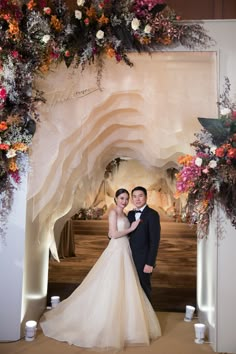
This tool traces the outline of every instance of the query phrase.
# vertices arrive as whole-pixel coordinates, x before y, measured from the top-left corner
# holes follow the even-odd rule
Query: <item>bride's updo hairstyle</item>
[[[116,205],[116,198],[118,198],[118,196],[124,193],[125,193],[129,196],[128,197],[130,196],[128,191],[126,189],[122,188],[121,188],[116,191],[114,201]]]

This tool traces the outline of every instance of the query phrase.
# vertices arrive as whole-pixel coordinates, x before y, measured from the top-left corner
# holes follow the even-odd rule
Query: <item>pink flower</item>
[[[232,114],[231,120],[232,118],[232,120],[236,120],[236,111],[233,111]]]
[[[14,171],[12,171],[10,170],[9,172],[11,176],[15,182],[15,183],[19,184],[21,180],[20,177],[19,172],[18,170]]]
[[[0,98],[4,100],[6,99],[7,95],[6,89],[5,88],[1,88],[0,91]]]
[[[115,57],[116,57],[117,62],[120,62],[122,60],[122,56],[120,54],[116,53]]]
[[[84,25],[89,25],[90,21],[89,22],[89,18],[85,18],[84,23],[86,24]]]
[[[60,54],[57,52],[51,52],[50,57],[53,59],[58,59]]]
[[[11,52],[11,54],[13,58],[18,58],[19,56],[19,52],[15,50]]]
[[[44,11],[45,14],[50,15],[51,13],[51,8],[49,7],[44,7],[43,11]]]

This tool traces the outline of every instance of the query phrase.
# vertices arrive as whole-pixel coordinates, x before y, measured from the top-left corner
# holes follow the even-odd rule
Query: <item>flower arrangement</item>
[[[74,220],[100,220],[106,211],[107,210],[106,206],[102,208],[93,208],[95,207],[83,208],[79,209],[77,213],[71,218]]]
[[[128,51],[149,51],[161,49],[168,45],[181,44],[189,48],[198,47],[205,47],[211,43],[211,39],[201,25],[192,23],[184,24],[176,14],[174,10],[169,8],[164,0],[75,0],[76,9],[73,13],[68,9],[65,0],[1,0],[0,5],[0,211],[0,224],[3,224],[2,216],[10,206],[13,196],[14,184],[20,182],[20,174],[23,170],[22,157],[26,157],[36,129],[36,125],[39,118],[37,108],[38,102],[45,102],[43,95],[34,84],[34,80],[37,75],[45,75],[54,64],[64,61],[68,67],[73,64],[82,69],[88,64],[97,63],[97,81],[99,86],[101,81],[104,56],[115,59],[117,63],[122,61],[129,66],[133,65],[128,56]]]
[[[231,221],[232,225],[236,228],[236,104],[232,102],[229,97],[230,89],[230,83],[228,78],[226,78],[224,92],[221,96],[218,103],[220,114],[218,119],[211,119],[199,118],[200,123],[204,126],[201,132],[195,134],[197,140],[191,144],[194,148],[196,154],[193,156],[189,155],[181,156],[178,161],[182,166],[177,175],[177,197],[182,194],[186,194],[186,207],[187,221],[191,224],[198,224],[198,233],[200,238],[207,237],[210,218],[217,202],[224,210]]]

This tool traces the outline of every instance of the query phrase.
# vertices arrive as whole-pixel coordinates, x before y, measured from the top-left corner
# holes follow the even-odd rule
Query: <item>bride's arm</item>
[[[117,229],[117,215],[115,211],[116,210],[111,210],[109,214],[108,221],[109,219],[109,226],[108,237],[111,238],[119,238],[125,236],[129,233],[133,231],[138,225],[140,221],[141,220],[134,221],[129,228],[119,231]]]

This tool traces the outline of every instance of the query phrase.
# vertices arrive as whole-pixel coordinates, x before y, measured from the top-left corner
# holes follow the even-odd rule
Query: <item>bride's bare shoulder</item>
[[[111,217],[115,218],[113,217],[117,217],[117,213],[115,209],[111,209],[108,216],[109,218]]]

